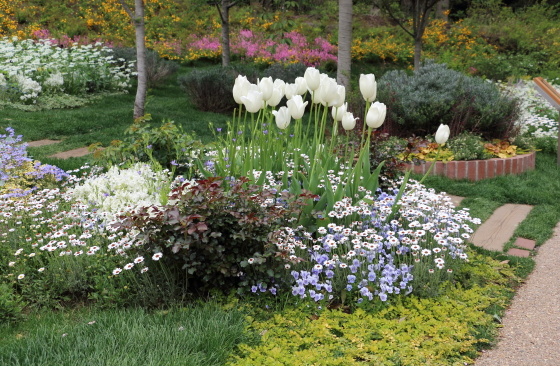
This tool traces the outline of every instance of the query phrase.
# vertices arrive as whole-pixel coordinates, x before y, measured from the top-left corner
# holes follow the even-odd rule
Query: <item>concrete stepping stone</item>
[[[510,255],[520,257],[524,257],[526,258],[530,256],[530,251],[521,249],[512,248],[508,250],[507,254]]]
[[[27,146],[30,147],[37,147],[49,145],[54,144],[61,142],[61,141],[56,140],[42,139],[44,140],[39,140],[35,141],[27,142]]]
[[[60,152],[56,154],[49,156],[49,157],[62,159],[66,159],[72,157],[79,157],[87,155],[91,153],[88,149],[87,147],[82,147],[84,148],[81,148]]]
[[[486,222],[485,222],[477,229],[472,238],[473,244],[488,250],[503,251],[503,246],[510,239],[519,223],[521,223],[532,209],[531,205],[505,204],[497,209]]]

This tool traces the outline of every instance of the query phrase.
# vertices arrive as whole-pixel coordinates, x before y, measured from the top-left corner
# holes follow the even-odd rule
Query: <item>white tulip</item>
[[[259,80],[257,84],[260,92],[263,94],[263,98],[261,98],[265,101],[268,101],[272,96],[272,94],[274,86],[273,82],[272,77],[269,77]]]
[[[440,124],[440,125],[435,135],[435,141],[440,145],[441,145],[445,144],[448,139],[450,135],[450,130],[448,125]]]
[[[368,102],[372,102],[375,100],[377,91],[377,85],[374,74],[366,74],[368,75],[361,74],[359,81],[360,90],[362,94],[364,99]]]
[[[298,85],[296,84],[286,84],[285,89],[285,95],[287,99],[291,99],[294,95],[298,95]]]
[[[319,70],[318,70],[313,67],[308,67],[305,72],[304,77],[305,80],[308,88],[312,91],[314,91],[318,89],[320,85],[320,74]]]
[[[337,88],[337,96],[333,102],[332,101],[332,105],[336,107],[340,107],[344,104],[345,96],[345,87],[341,85],[338,85]]]
[[[275,107],[279,104],[283,96],[283,93],[281,89],[275,87],[273,90],[272,97],[268,100],[267,104],[270,106]]]
[[[290,123],[291,117],[288,107],[282,106],[284,107],[280,107],[278,111],[277,110],[273,110],[272,112],[275,116],[275,120],[277,125],[279,129],[284,129],[288,127]]]
[[[345,112],[342,118],[342,127],[346,130],[351,130],[355,127],[357,118],[354,118],[352,113],[350,112]]]
[[[302,97],[300,95],[296,95],[291,98],[291,99],[287,101],[287,106],[292,117],[296,120],[301,119],[305,111],[305,108],[308,103],[307,100],[304,104]]]
[[[385,119],[386,115],[386,105],[379,102],[374,102],[370,107],[367,114],[366,118],[366,122],[369,127],[374,128],[379,128],[383,123]]]
[[[342,121],[343,116],[347,111],[347,103],[344,103],[343,105],[337,108],[338,107],[333,106],[332,109],[332,114],[333,120],[338,121]]]
[[[255,113],[259,111],[263,106],[263,94],[260,92],[254,90],[250,90],[247,96],[242,96],[241,99],[242,102],[245,106],[248,112],[253,113]]]
[[[246,76],[244,76],[238,75],[238,76],[235,81],[235,83],[233,89],[233,95],[235,100],[237,104],[241,104],[242,102],[240,98],[242,97],[240,96],[247,96],[251,83],[247,80]]]
[[[301,95],[305,94],[307,91],[308,86],[306,81],[305,78],[301,77],[297,77],[295,81],[295,83],[298,87],[297,92],[296,94]]]
[[[335,79],[330,78],[326,77],[328,78],[324,78],[318,90],[318,95],[319,93],[323,105],[333,105],[333,101],[338,97],[337,88],[338,86]]]
[[[283,94],[285,92],[285,88],[286,84],[283,80],[279,79],[275,79],[273,85],[274,88],[277,88],[281,90]]]

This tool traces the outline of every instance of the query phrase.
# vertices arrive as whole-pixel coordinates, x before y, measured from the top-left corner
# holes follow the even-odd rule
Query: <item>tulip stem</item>
[[[370,103],[370,102],[366,100],[366,105],[364,117],[363,122],[361,139],[360,146],[360,148],[363,144],[364,140],[365,128],[367,120],[367,114],[369,109]],[[369,133],[368,136],[369,138]]]
[[[423,177],[419,182],[419,184],[423,184],[422,183],[430,173],[437,162],[441,151],[441,144],[438,144],[438,148],[435,159],[434,160],[430,166],[428,170]]]

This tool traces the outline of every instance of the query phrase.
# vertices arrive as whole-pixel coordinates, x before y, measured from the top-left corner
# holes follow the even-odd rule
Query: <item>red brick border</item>
[[[497,176],[512,174],[521,174],[528,170],[534,170],[535,166],[536,152],[531,153],[508,158],[494,158],[486,160],[456,161],[452,161],[445,163],[441,162],[437,162],[431,172],[431,175],[443,175],[453,179],[468,179],[471,181],[476,181]],[[425,174],[428,170],[432,162],[426,162],[419,165],[414,166],[414,173],[421,174]],[[406,169],[410,169],[412,164],[406,164]]]

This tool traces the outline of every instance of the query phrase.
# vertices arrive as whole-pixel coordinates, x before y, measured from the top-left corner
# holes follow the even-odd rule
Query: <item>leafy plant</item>
[[[20,320],[22,317],[22,311],[25,305],[25,304],[22,300],[21,296],[16,293],[15,294],[11,285],[4,283],[0,283],[0,324],[8,322],[12,322]]]
[[[101,144],[97,143],[90,146],[90,150],[94,150],[94,157],[105,164],[116,165],[124,163],[131,164],[139,162],[153,163],[176,173],[192,176],[193,161],[203,146],[201,142],[193,135],[183,132],[182,128],[170,120],[163,120],[160,126],[156,127],[150,124],[151,116],[146,117],[134,122],[125,132],[129,137],[124,140],[113,140],[107,148],[101,150]]]
[[[491,158],[491,155],[484,149],[484,140],[479,136],[468,132],[464,132],[459,135],[449,140],[445,146],[449,148],[453,155],[453,160],[482,160]]]
[[[267,190],[255,185],[249,185],[248,178],[240,178],[229,182],[230,188],[225,192],[221,178],[212,178],[199,181],[193,185],[186,183],[174,189],[169,196],[168,206],[160,207],[139,208],[133,213],[128,213],[120,217],[121,223],[116,226],[126,229],[139,231],[137,238],[145,243],[138,249],[138,253],[147,255],[153,252],[162,252],[168,266],[178,269],[190,292],[198,291],[207,292],[213,289],[220,289],[226,292],[236,287],[240,293],[246,292],[254,286],[273,292],[282,284],[284,265],[282,258],[287,257],[289,253],[279,252],[269,239],[269,235],[278,228],[298,219],[305,201],[312,197],[308,192],[296,197],[286,192],[278,193],[274,190]]]

